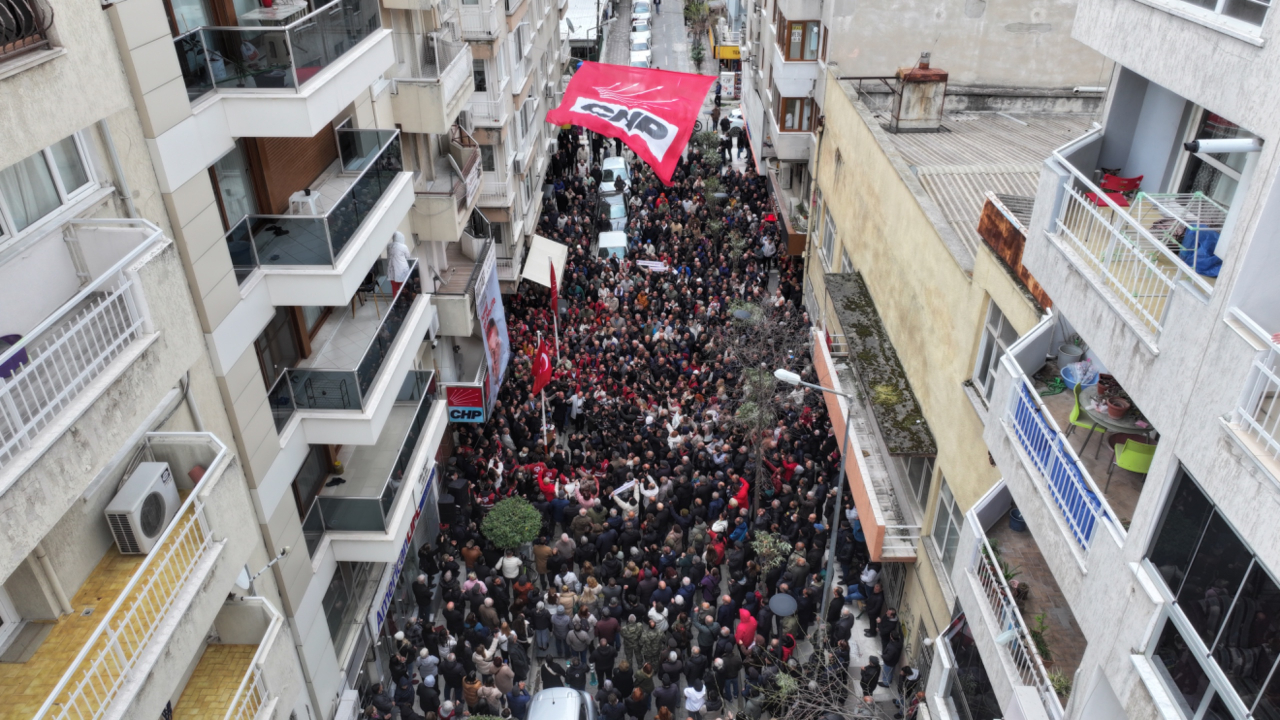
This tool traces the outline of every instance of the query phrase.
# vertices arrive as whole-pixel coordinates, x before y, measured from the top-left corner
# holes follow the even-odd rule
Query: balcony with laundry
[[[117,461],[103,471],[87,494],[100,510],[93,514],[71,509],[32,554],[32,562],[21,565],[4,580],[4,590],[20,620],[6,625],[0,676],[5,699],[0,718],[137,717],[133,704],[141,695],[172,692],[181,670],[161,669],[165,656],[186,667],[186,657],[194,657],[221,600],[249,555],[254,513],[241,470],[226,447],[211,434],[158,432],[144,434],[136,445],[122,449]]]
[[[447,29],[429,33],[414,33],[412,39],[413,56],[408,77],[394,79],[392,102],[396,120],[404,132],[440,135],[448,133],[475,90],[473,74],[473,54],[470,44],[450,37]]]
[[[344,127],[325,131],[310,139],[241,139],[236,151],[214,165],[217,188],[229,230],[225,237],[236,274],[242,286],[260,276],[267,286],[272,304],[278,306],[336,306],[348,303],[375,261],[385,251],[388,240],[410,210],[413,199],[413,173],[403,171],[399,132],[395,130],[363,130]]]
[[[395,59],[390,30],[383,28],[378,0],[312,0],[308,2],[282,2],[244,10],[194,4],[180,5],[168,10],[171,24],[179,33],[173,40],[183,83],[195,114],[223,111],[231,137],[283,137],[314,134],[317,124],[332,120],[332,108],[350,102],[355,88],[368,88]]]
[[[1037,205],[1049,209],[1044,219],[1047,243],[1034,228],[1025,263],[1053,298],[1075,317],[1087,317],[1105,308],[1118,333],[1102,327],[1100,335],[1134,338],[1155,352],[1165,332],[1182,317],[1196,312],[1214,292],[1222,262],[1235,238],[1233,230],[1240,208],[1240,193],[1257,157],[1262,142],[1243,127],[1127,69],[1120,70],[1106,123],[1054,151],[1045,162]],[[1087,282],[1071,281],[1076,272]]]
[[[405,379],[411,373],[417,353],[434,319],[435,310],[424,288],[418,262],[411,261],[405,282],[392,282],[389,267],[380,261],[367,275],[349,304],[320,309],[322,317],[309,340],[309,352],[292,366],[282,370],[267,395],[281,437],[295,431],[303,432],[308,444],[371,445],[377,443]]]
[[[407,374],[395,398],[395,402],[376,443],[369,445],[346,445],[337,456],[342,470],[329,473],[303,520],[303,535],[312,558],[322,554],[322,545],[329,542],[338,561],[387,562],[399,549],[408,525],[424,498],[434,464],[434,454],[447,424],[443,402],[437,400],[435,372],[415,370]]]
[[[482,181],[481,149],[469,132],[455,124],[448,133],[431,139],[418,138],[427,156],[423,158],[423,169],[416,174],[414,187],[415,199],[411,215],[411,229],[420,239],[448,243],[460,241],[481,193]]]

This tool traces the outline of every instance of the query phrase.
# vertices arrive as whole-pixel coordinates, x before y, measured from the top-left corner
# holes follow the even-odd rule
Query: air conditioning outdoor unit
[[[549,81],[545,86],[544,91],[545,97],[548,99],[554,99],[555,93],[555,84]]]
[[[106,518],[120,553],[128,555],[147,554],[152,550],[161,535],[175,515],[181,503],[177,488],[168,464],[160,462],[146,462],[140,464],[124,484],[121,490],[105,509]]]
[[[524,169],[523,164],[519,158],[515,158],[513,161],[513,173],[516,175],[524,175]]]
[[[474,132],[474,127],[471,116],[469,111],[464,110],[459,112],[457,120],[458,125],[469,133]]]

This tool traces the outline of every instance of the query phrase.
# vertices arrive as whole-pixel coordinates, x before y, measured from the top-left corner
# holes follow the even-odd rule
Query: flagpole
[[[545,385],[541,390],[541,419],[542,417],[541,428],[545,447],[548,443],[546,427],[545,398]],[[538,344],[538,348],[541,349],[541,334],[539,330],[537,333]]]
[[[555,333],[555,343],[556,347],[557,363],[560,361],[560,352],[558,336],[558,309],[553,307],[553,325]]]

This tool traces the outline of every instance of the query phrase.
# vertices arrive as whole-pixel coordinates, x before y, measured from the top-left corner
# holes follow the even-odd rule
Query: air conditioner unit
[[[167,463],[146,462],[140,464],[125,482],[121,490],[105,509],[106,517],[120,554],[148,554],[163,532],[175,515],[181,503],[176,484]]]
[[[524,169],[523,164],[519,158],[515,158],[513,161],[513,173],[516,175],[524,175]]]
[[[554,99],[555,93],[555,83],[548,82],[545,86],[544,90],[544,94],[547,99]]]
[[[457,120],[458,125],[469,133],[474,132],[474,127],[470,112],[465,110],[459,112]]]

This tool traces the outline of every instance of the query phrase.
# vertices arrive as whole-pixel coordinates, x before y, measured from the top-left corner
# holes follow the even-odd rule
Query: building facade
[[[512,290],[540,209],[548,146],[544,115],[562,88],[567,51],[557,29],[567,2],[385,2],[354,0],[307,4],[129,0],[114,4],[13,1],[36,10],[18,42],[0,48],[0,115],[7,141],[0,153],[0,251],[7,282],[1,502],[9,518],[0,598],[0,674],[7,690],[23,686],[13,717],[158,717],[166,708],[221,717],[232,702],[272,717],[349,718],[357,712],[358,691],[383,678],[389,623],[403,605],[419,547],[436,533],[436,459],[448,442],[442,383],[471,380],[483,371],[475,307],[486,272]],[[153,547],[116,546],[105,510],[159,466],[168,462],[176,501]],[[220,709],[201,705],[208,696],[224,696]],[[240,674],[225,693],[227,667]]]

